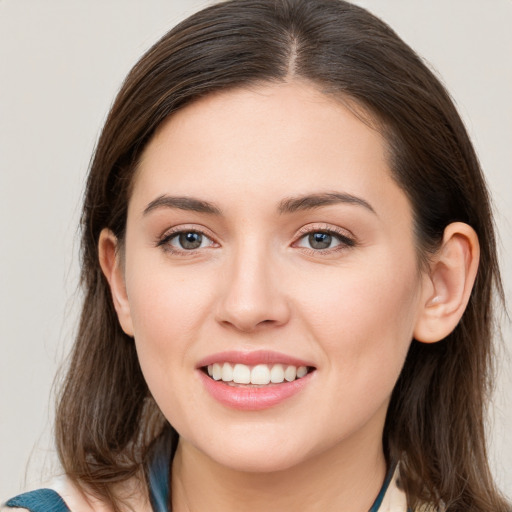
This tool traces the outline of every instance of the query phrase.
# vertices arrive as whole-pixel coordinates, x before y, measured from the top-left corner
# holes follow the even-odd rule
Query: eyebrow
[[[190,197],[182,196],[174,196],[162,195],[149,203],[142,214],[146,215],[155,209],[164,207],[209,214],[217,215],[221,215],[221,210],[212,203],[202,200]]]
[[[281,201],[278,209],[280,213],[293,213],[299,211],[310,210],[338,203],[350,204],[360,206],[377,215],[373,207],[365,200],[359,197],[346,193],[331,192],[327,193],[322,193],[312,194],[288,198]]]
[[[365,200],[361,198],[350,194],[337,192],[329,192],[303,195],[284,199],[279,203],[278,209],[279,213],[283,214],[309,210],[340,203],[356,205],[363,207],[376,215],[376,213],[372,206]],[[221,209],[211,202],[191,197],[183,196],[175,196],[161,195],[148,204],[143,213],[145,215],[158,208],[170,208],[191,211],[213,215],[222,215]]]

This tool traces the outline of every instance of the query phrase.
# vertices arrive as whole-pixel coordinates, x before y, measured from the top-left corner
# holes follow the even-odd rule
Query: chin
[[[274,452],[270,454],[265,450],[258,449],[251,453],[247,452],[241,453],[240,452],[231,454],[226,453],[216,459],[217,463],[222,465],[235,471],[249,473],[271,473],[288,470],[301,462],[301,458],[297,457],[297,452],[293,453],[282,452],[278,453]]]
[[[301,463],[307,455],[304,445],[296,440],[288,439],[268,434],[264,436],[251,435],[239,436],[233,435],[218,439],[207,444],[203,441],[194,446],[215,463],[235,471],[253,473],[271,473],[286,470]]]

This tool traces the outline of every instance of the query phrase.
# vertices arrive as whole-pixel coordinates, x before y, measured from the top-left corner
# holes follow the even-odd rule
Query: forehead
[[[160,125],[143,153],[142,160],[157,147],[168,143],[171,137],[176,140],[182,134],[181,143],[187,138],[200,140],[202,146],[213,145],[219,142],[222,136],[238,135],[232,141],[246,144],[264,142],[267,137],[279,144],[299,142],[302,136],[312,140],[317,134],[324,139],[326,145],[339,134],[346,139],[351,131],[360,144],[367,142],[383,148],[385,142],[377,128],[378,124],[370,113],[353,99],[338,94],[322,92],[318,87],[309,81],[296,80],[292,82],[280,83],[265,83],[215,92],[194,101],[172,115]],[[330,136],[326,133],[330,129]]]
[[[324,94],[309,83],[295,82],[279,84],[268,84],[219,92],[200,99],[180,110],[161,125],[143,153],[134,182],[134,201],[142,197],[148,201],[161,194],[193,194],[209,200],[236,198],[242,195],[248,198],[261,198],[260,206],[272,198],[336,189],[355,195],[364,194],[369,200],[378,202],[386,199],[384,191],[390,204],[397,201],[395,196],[403,194],[392,178],[388,163],[386,143],[382,135],[344,103]]]

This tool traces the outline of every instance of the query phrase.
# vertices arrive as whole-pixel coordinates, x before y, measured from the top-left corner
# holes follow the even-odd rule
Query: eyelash
[[[178,256],[192,256],[197,255],[199,250],[218,245],[202,230],[195,228],[188,229],[181,227],[174,230],[166,232],[163,237],[157,240],[156,247],[162,247],[165,251]],[[355,239],[347,236],[346,232],[329,226],[306,226],[300,229],[292,246],[297,247],[298,243],[308,236],[319,233],[331,236],[339,242],[335,247],[323,249],[317,249],[305,247],[299,247],[307,254],[316,256],[321,255],[326,255],[346,250],[356,246],[357,244]],[[182,234],[193,234],[191,233],[200,235],[211,242],[209,246],[195,249],[178,249],[169,244],[171,241]]]
[[[300,248],[307,254],[315,256],[322,256],[344,251],[356,246],[357,244],[355,239],[348,236],[346,231],[329,226],[305,226],[299,230],[297,240],[293,245],[295,246],[306,237],[318,233],[329,235],[336,239],[340,243],[334,247],[323,249],[316,249],[305,247]]]
[[[166,232],[162,238],[157,241],[157,247],[162,247],[165,251],[178,256],[191,256],[196,255],[198,250],[205,248],[189,249],[180,249],[173,247],[170,243],[173,239],[178,237],[183,234],[197,234],[211,241],[210,247],[211,246],[219,245],[213,242],[212,238],[203,231],[196,228],[192,228],[180,227]]]

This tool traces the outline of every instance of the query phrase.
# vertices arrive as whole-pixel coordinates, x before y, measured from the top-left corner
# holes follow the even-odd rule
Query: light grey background
[[[77,227],[84,179],[96,138],[115,94],[129,69],[147,48],[180,19],[208,2],[201,0],[0,0],[0,443],[0,500],[36,485],[59,470],[52,450],[53,378],[71,344],[80,298],[77,292],[78,248]],[[360,0],[355,2],[378,14],[430,63],[450,90],[469,129],[484,167],[494,199],[502,245],[501,255],[503,275],[509,303],[512,299],[512,0]],[[490,421],[490,450],[494,472],[503,489],[512,496],[512,366],[504,350],[500,357],[499,382]],[[502,323],[506,345],[510,350],[512,335],[509,323]]]

